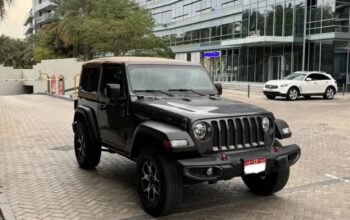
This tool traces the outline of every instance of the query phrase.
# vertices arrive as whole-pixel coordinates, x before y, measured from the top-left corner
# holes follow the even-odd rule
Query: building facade
[[[304,70],[319,70],[332,74],[340,84],[345,83],[349,73],[350,29],[350,1],[346,0],[136,0],[142,5],[150,9],[156,22],[155,34],[164,39],[176,54],[176,58],[201,63],[208,69],[212,78],[217,81],[235,81],[264,82],[269,80],[282,78],[295,71]]]
[[[42,26],[50,20],[50,16],[54,14],[54,11],[56,7],[56,4],[50,0],[32,0],[32,8],[28,13],[24,23],[25,29],[25,35],[28,35],[36,33]]]

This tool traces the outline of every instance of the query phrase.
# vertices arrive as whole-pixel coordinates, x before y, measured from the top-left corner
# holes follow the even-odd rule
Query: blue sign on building
[[[221,51],[207,51],[209,52],[204,52],[204,57],[212,58],[215,57],[221,57]]]

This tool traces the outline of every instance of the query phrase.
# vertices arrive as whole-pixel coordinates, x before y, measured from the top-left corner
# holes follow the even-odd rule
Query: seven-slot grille
[[[262,126],[262,120],[263,116],[248,116],[250,117],[235,118],[223,119],[211,120],[210,123],[213,128],[213,151],[218,151],[235,150],[251,148],[262,146],[264,146],[264,132]]]

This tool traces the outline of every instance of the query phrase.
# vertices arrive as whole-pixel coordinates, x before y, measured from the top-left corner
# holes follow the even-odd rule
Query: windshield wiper
[[[168,96],[173,96],[173,95],[164,91],[160,90],[154,90],[148,89],[146,90],[134,90],[134,92],[146,92],[155,93],[159,93],[164,94]]]
[[[188,92],[189,91],[197,94],[203,96],[204,96],[206,95],[202,93],[194,90],[192,89],[170,89],[167,91],[171,91],[169,92],[174,91]]]

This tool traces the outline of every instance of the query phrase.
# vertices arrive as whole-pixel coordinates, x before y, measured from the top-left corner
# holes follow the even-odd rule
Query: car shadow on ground
[[[292,102],[309,101],[321,101],[319,100],[329,101],[336,100],[336,98],[335,98],[331,100],[324,99],[323,97],[315,97],[305,98],[301,96],[297,99],[292,101],[287,99],[283,97],[277,97],[274,99],[269,99],[265,98],[266,100],[271,101],[281,101]]]

